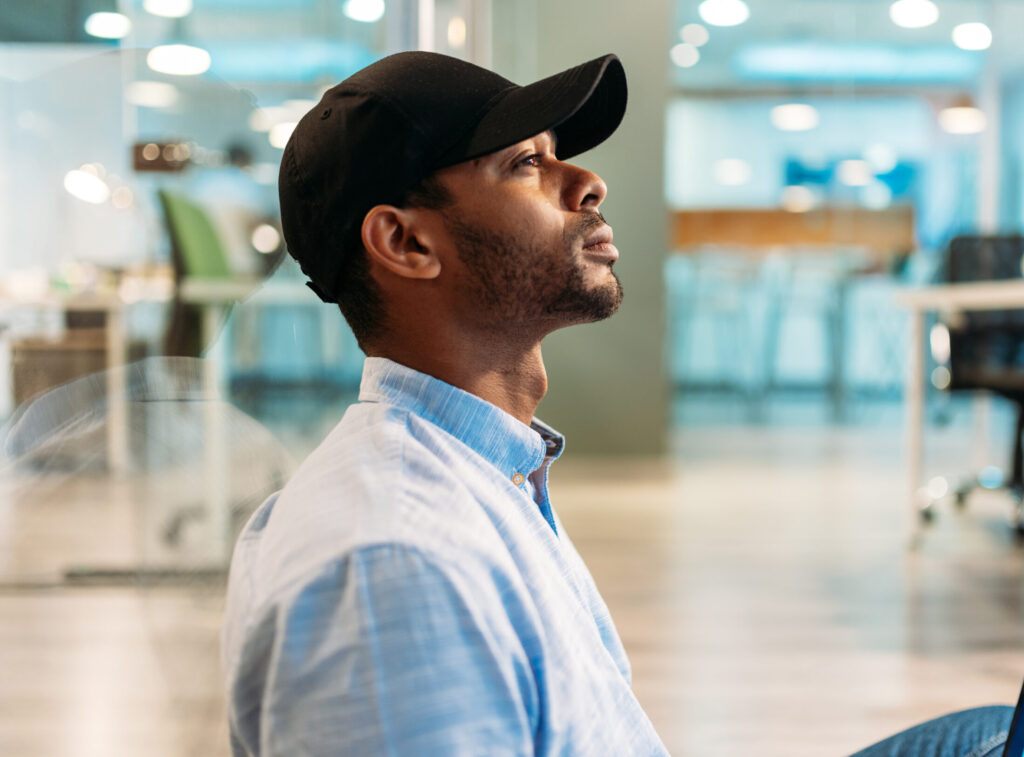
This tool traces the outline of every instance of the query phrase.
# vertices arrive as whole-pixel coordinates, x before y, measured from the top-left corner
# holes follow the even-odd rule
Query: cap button
[[[331,114],[332,110],[329,106],[321,112],[320,117],[321,120],[326,120]]]

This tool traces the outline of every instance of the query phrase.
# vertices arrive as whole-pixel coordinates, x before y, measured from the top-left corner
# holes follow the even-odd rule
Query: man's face
[[[597,210],[608,190],[597,175],[556,159],[553,134],[546,132],[493,154],[440,171],[438,177],[449,190],[453,201],[443,212],[443,222],[460,263],[455,268],[457,298],[467,317],[482,328],[521,328],[546,332],[571,324],[602,320],[616,311],[622,300],[622,288],[612,269],[619,253],[611,243],[611,229]]]

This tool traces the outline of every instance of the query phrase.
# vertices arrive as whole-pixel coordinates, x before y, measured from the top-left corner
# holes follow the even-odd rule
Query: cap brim
[[[444,156],[443,163],[449,165],[487,155],[548,130],[554,130],[557,138],[557,154],[560,159],[570,158],[596,146],[609,137],[621,123],[626,108],[627,94],[625,72],[617,56],[608,54],[529,85],[510,89],[483,117],[464,140]]]

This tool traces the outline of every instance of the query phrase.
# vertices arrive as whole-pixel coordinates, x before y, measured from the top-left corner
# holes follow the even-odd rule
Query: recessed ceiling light
[[[128,35],[131,29],[131,21],[125,16],[119,13],[107,12],[96,12],[87,17],[84,27],[86,32],[92,36],[107,39],[120,39]]]
[[[946,133],[963,135],[976,134],[984,131],[987,125],[987,120],[984,112],[974,106],[955,106],[941,110],[938,116],[939,125]]]
[[[936,22],[939,16],[939,11],[935,3],[930,0],[897,0],[890,7],[890,18],[896,25],[906,28],[920,28],[928,26]]]
[[[781,206],[785,211],[795,213],[805,213],[815,208],[818,203],[818,199],[814,192],[808,187],[800,185],[792,185],[784,187],[781,198]]]
[[[683,68],[688,68],[693,66],[700,60],[700,54],[698,50],[694,45],[687,43],[680,43],[673,46],[670,52],[670,57],[674,64]]]
[[[343,13],[348,17],[353,20],[366,23],[376,22],[382,18],[385,12],[385,5],[384,0],[346,0],[343,6]]]
[[[873,176],[868,164],[865,160],[853,159],[840,161],[837,167],[837,178],[843,185],[854,187],[866,187],[871,183]]]
[[[285,122],[276,124],[269,130],[268,138],[271,145],[279,149],[284,149],[292,133],[297,126],[297,122]]]
[[[209,69],[211,62],[210,54],[205,50],[192,46],[180,44],[172,44],[155,47],[149,51],[146,58],[148,66],[154,71],[174,75],[200,75]]]
[[[771,123],[778,129],[784,131],[805,131],[815,128],[819,122],[819,115],[817,110],[811,105],[796,103],[778,105],[772,109],[770,116]]]
[[[146,11],[154,15],[163,17],[176,18],[187,16],[192,10],[193,4],[192,0],[144,0],[143,6]]]
[[[465,19],[460,16],[455,16],[450,19],[447,28],[447,38],[449,47],[455,50],[461,50],[465,45],[467,34],[467,27]]]
[[[745,160],[734,158],[720,159],[713,165],[713,174],[717,183],[726,186],[740,186],[748,184],[752,177],[752,169],[750,164]]]
[[[680,31],[680,37],[682,41],[693,45],[696,47],[700,47],[707,43],[709,39],[709,33],[705,26],[698,23],[691,23],[682,27]]]
[[[959,24],[953,29],[952,38],[955,44],[963,50],[983,50],[989,48],[992,42],[992,32],[986,24],[979,22]]]
[[[705,0],[698,7],[698,13],[705,22],[711,25],[725,27],[738,25],[746,21],[750,14],[747,4],[742,0]]]
[[[64,187],[74,197],[91,204],[103,204],[110,196],[110,190],[107,184],[94,173],[82,170],[71,170],[64,176]]]

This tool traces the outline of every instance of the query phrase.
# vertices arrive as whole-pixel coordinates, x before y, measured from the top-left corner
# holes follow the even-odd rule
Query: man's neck
[[[460,345],[451,349],[435,349],[426,354],[420,349],[405,349],[400,345],[390,345],[369,351],[372,356],[387,358],[450,384],[481,398],[498,407],[526,425],[530,424],[537,407],[547,391],[547,377],[542,357],[540,342],[536,342],[529,347],[518,349],[492,345]]]

